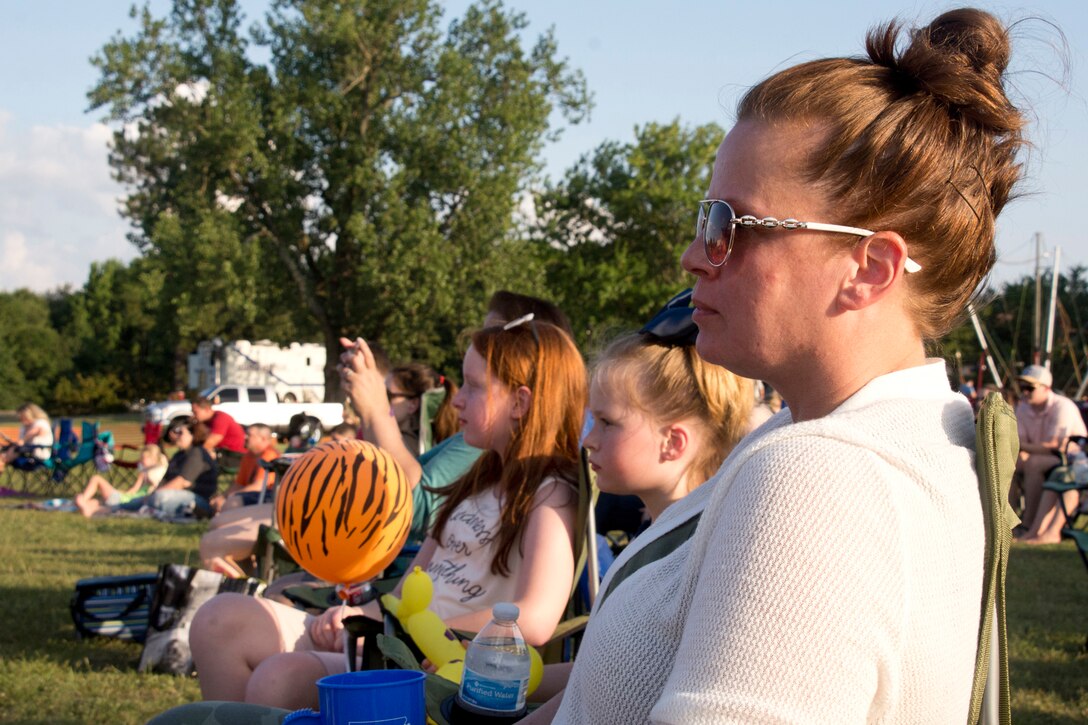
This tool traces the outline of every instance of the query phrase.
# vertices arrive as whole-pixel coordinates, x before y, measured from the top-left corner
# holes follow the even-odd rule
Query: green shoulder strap
[[[682,524],[648,544],[629,559],[613,573],[606,590],[601,593],[600,598],[601,605],[606,597],[622,582],[642,567],[666,556],[691,537],[697,526],[701,515],[700,511]]]
[[[969,724],[1006,725],[1012,722],[1009,691],[1005,585],[1008,555],[1011,542],[1011,529],[1020,522],[1008,503],[1008,493],[1019,449],[1019,442],[1015,414],[999,393],[990,393],[980,406],[976,427],[976,468],[983,511],[985,534],[985,565],[979,634]],[[995,667],[991,663],[991,657],[996,658]]]

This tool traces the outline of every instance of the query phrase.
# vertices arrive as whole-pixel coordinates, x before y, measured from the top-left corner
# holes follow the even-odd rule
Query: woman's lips
[[[717,314],[714,310],[704,307],[696,306],[692,314],[692,319],[697,325],[700,320],[704,320]]]

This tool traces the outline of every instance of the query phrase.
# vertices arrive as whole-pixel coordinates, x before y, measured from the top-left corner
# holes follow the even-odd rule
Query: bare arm
[[[416,487],[422,476],[422,468],[413,453],[406,448],[395,419],[390,413],[390,405],[386,391],[384,378],[377,369],[372,352],[366,342],[360,338],[353,342],[345,338],[340,338],[345,351],[341,356],[340,370],[343,387],[350,397],[352,407],[363,425],[366,439],[390,453],[403,469],[412,488]]]
[[[333,607],[311,620],[308,626],[308,633],[318,648],[327,651],[333,651],[342,648],[343,641],[342,637],[343,629],[342,620],[348,616],[363,615],[376,620],[381,620],[382,615],[377,601],[371,601],[360,607]],[[417,565],[425,570],[434,553],[436,546],[435,541],[428,537],[407,569],[406,574],[411,572]],[[403,575],[392,594],[397,597],[401,596],[404,579]]]
[[[538,493],[523,534],[522,547],[524,558],[516,574],[515,603],[521,612],[518,623],[525,639],[531,645],[540,646],[550,638],[560,620],[569,597],[574,569],[572,544],[575,513],[575,494],[563,483],[545,485]],[[491,620],[491,609],[486,609],[447,620],[447,625],[451,628],[477,632]]]
[[[134,494],[147,482],[147,477],[145,472],[141,471],[138,475],[132,486],[125,491],[125,495]]]

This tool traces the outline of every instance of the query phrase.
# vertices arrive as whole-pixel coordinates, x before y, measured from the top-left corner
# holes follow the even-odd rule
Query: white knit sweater
[[[980,612],[984,535],[974,464],[974,427],[970,405],[950,389],[940,362],[878,377],[823,419],[794,424],[785,410],[741,443],[710,482],[670,508],[632,545],[631,552],[705,508],[696,533],[687,543],[620,584],[593,614],[556,721],[574,723],[959,723],[967,719]]]

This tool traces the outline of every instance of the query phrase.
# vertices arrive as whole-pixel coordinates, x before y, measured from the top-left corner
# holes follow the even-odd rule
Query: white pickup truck
[[[300,413],[315,419],[325,431],[343,422],[343,406],[338,403],[294,403],[280,402],[272,386],[249,386],[229,384],[221,384],[206,389],[199,394],[213,402],[213,409],[225,412],[243,426],[258,423],[263,423],[279,433],[287,432],[292,417]],[[165,401],[150,403],[145,410],[145,417],[148,422],[166,428],[174,419],[193,415],[189,401]]]

